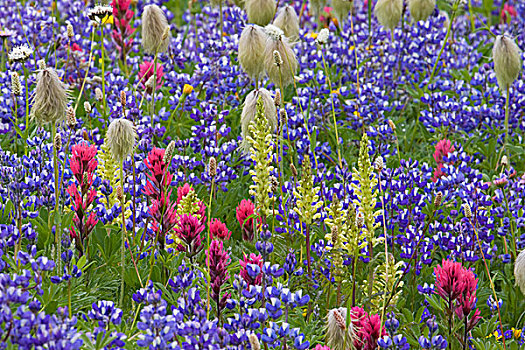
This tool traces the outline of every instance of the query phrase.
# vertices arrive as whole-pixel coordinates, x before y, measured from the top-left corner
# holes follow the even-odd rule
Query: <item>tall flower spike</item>
[[[260,97],[264,108],[264,115],[272,131],[275,130],[277,126],[277,111],[272,97],[269,91],[263,88],[256,90],[254,90],[247,95],[241,115],[241,133],[243,140],[241,145],[241,149],[248,154],[250,146],[247,140],[249,133],[249,127],[251,123],[255,118],[257,111],[257,103]]]
[[[259,25],[264,26],[271,22],[273,18],[276,6],[277,6],[275,0],[245,0],[245,9],[248,17],[248,21],[255,24]]]
[[[130,154],[131,154],[135,145],[136,138],[137,136],[135,127],[131,121],[122,118],[120,119],[113,120],[108,128],[105,141],[109,147],[113,157],[118,161],[121,162]]]
[[[257,80],[263,76],[264,72],[263,56],[266,40],[266,34],[262,28],[256,25],[248,25],[243,30],[240,37],[238,47],[238,57],[240,65],[250,78]]]
[[[171,36],[171,32],[168,31],[166,38],[164,36],[167,27],[169,27],[168,21],[165,14],[161,8],[154,4],[145,6],[142,16],[142,45],[146,53],[153,54],[157,52],[165,52],[169,47]]]
[[[283,31],[279,28],[273,25],[269,25],[264,28],[268,36],[266,42],[264,53],[264,65],[269,78],[272,83],[279,87],[282,80],[283,88],[293,83],[298,66],[297,58],[288,39],[284,35]],[[274,51],[277,51],[280,55],[284,64],[280,67],[275,64]]]
[[[525,295],[525,250],[521,251],[521,252],[516,259],[514,268],[514,272],[516,283],[519,287],[524,295]]]
[[[48,67],[40,71],[37,76],[37,83],[33,98],[33,104],[30,116],[41,124],[51,123],[55,123],[65,117],[68,100],[68,95],[65,86],[58,76],[57,72],[52,68]]]
[[[299,37],[299,33],[300,29],[298,16],[294,8],[290,5],[286,5],[280,9],[276,18],[274,22],[274,25],[280,28],[284,33],[286,37],[293,41],[297,40]]]
[[[506,92],[507,88],[516,80],[522,68],[522,61],[520,55],[520,50],[513,39],[505,35],[498,35],[495,41],[493,49],[494,68],[499,86],[502,91]]]
[[[403,0],[380,0],[376,2],[374,12],[380,24],[389,29],[392,30],[396,27],[400,20],[402,15],[403,5]]]
[[[20,78],[17,72],[12,72],[11,75],[11,85],[12,93],[16,96],[18,96],[22,94],[22,86],[20,80]]]
[[[410,13],[415,22],[426,21],[430,15],[434,12],[436,5],[436,0],[409,0],[408,4]]]

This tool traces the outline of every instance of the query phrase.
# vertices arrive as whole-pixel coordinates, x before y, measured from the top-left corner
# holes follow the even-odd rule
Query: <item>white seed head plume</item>
[[[507,88],[517,79],[522,67],[522,63],[520,55],[520,50],[513,39],[505,35],[498,35],[495,41],[493,49],[494,68],[499,86],[502,91],[506,92]]]
[[[332,0],[332,5],[334,13],[339,23],[341,28],[346,20],[347,20],[349,12],[350,12],[353,6],[353,1],[351,0]]]
[[[347,328],[346,322],[347,312],[347,308],[342,307],[329,310],[327,317],[326,332],[328,346],[333,350],[346,350],[352,348],[355,337],[355,333],[351,321]]]
[[[325,45],[328,41],[330,32],[329,31],[327,28],[323,28],[318,34],[316,41],[319,45]]]
[[[268,76],[271,82],[276,86],[280,86],[282,78],[283,88],[293,83],[298,66],[298,61],[289,41],[282,33],[280,29],[272,25],[268,25],[265,29],[268,35],[266,42],[264,53],[264,65]],[[277,51],[280,55],[283,61],[282,67],[275,65],[275,58],[274,51]]]
[[[238,56],[239,62],[246,73],[254,80],[261,78],[264,73],[263,57],[266,40],[266,34],[262,28],[256,25],[248,25],[243,30],[239,39],[238,52]]]
[[[150,54],[154,54],[157,52],[165,52],[169,47],[171,36],[169,29],[166,33],[166,27],[169,27],[168,21],[165,14],[160,7],[154,4],[145,6],[142,16],[142,45],[146,53]],[[164,38],[164,34],[168,35]]]
[[[519,287],[524,295],[525,295],[525,250],[522,250],[516,259],[514,268],[514,272],[516,283]]]
[[[11,85],[12,93],[16,96],[18,96],[22,94],[22,86],[20,80],[20,78],[17,72],[12,72],[11,75]]]
[[[175,141],[172,140],[168,145],[165,151],[164,157],[163,159],[164,163],[168,164],[169,166],[171,163],[171,161],[174,155],[175,149]]]
[[[378,0],[375,5],[374,12],[380,24],[389,29],[392,30],[396,27],[400,20],[402,15],[403,4],[403,0]]]
[[[257,101],[261,96],[264,108],[264,114],[272,131],[276,130],[277,124],[277,111],[272,97],[269,91],[261,87],[260,89],[251,91],[246,98],[241,115],[241,131],[243,142],[242,140],[241,149],[248,153],[250,146],[247,137],[249,134],[249,126],[255,118],[257,111]]]
[[[105,141],[109,148],[114,159],[120,162],[124,160],[129,154],[131,154],[135,145],[137,135],[135,127],[132,122],[124,118],[120,118],[112,121],[108,128]]]
[[[472,213],[470,205],[468,203],[464,203],[463,207],[465,215],[465,217],[469,219],[472,218]]]
[[[95,91],[95,97],[98,101],[102,101],[103,99],[103,94],[101,89],[100,88],[96,88]]]
[[[42,70],[46,68],[47,66],[46,62],[44,61],[46,60],[41,59],[37,61],[37,66],[39,70]]]
[[[283,61],[281,56],[279,52],[280,51],[274,50],[276,51],[273,51],[274,64],[278,67],[281,67],[283,65]]]
[[[147,89],[152,91],[154,88],[155,82],[155,78],[153,74],[147,81],[146,80],[145,86]]]
[[[275,20],[274,21],[274,25],[280,28],[284,33],[284,35],[293,41],[297,40],[299,37],[300,28],[299,23],[299,18],[294,8],[290,5],[286,5],[280,9]]]
[[[436,5],[436,0],[409,0],[408,7],[409,5],[409,10],[414,22],[426,21],[430,15],[434,12]]]
[[[65,117],[68,101],[68,94],[65,86],[54,69],[50,67],[38,71],[37,82],[32,101],[33,102],[30,115],[32,119],[35,119],[39,124],[55,123]]]
[[[276,6],[277,6],[275,0],[245,0],[245,8],[248,18],[249,23],[253,23],[262,26],[269,24],[273,19]]]
[[[76,126],[77,122],[74,108],[71,106],[69,106],[66,111],[66,123],[68,127],[73,128]]]

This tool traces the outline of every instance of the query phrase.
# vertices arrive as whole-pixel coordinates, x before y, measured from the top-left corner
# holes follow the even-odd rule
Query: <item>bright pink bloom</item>
[[[83,51],[81,47],[78,44],[74,43],[71,46],[71,50],[74,51],[82,52]]]
[[[211,293],[211,298],[216,301],[218,315],[216,316],[219,320],[221,311],[226,306],[226,302],[230,295],[229,293],[224,293],[222,297],[220,296],[221,287],[226,283],[229,278],[229,276],[227,268],[230,262],[230,258],[227,252],[224,250],[222,241],[216,240],[212,240],[209,250],[205,252],[207,257],[206,262],[210,271]]]
[[[448,302],[451,302],[457,299],[465,290],[464,270],[463,266],[459,263],[443,259],[442,266],[435,267],[434,272],[436,276],[436,284],[435,282],[436,293]]]
[[[152,62],[148,61],[144,61],[143,63],[139,65],[139,71],[138,76],[141,81],[142,86],[145,87],[145,85],[151,76],[155,75],[155,67]],[[164,74],[163,71],[163,65],[157,62],[156,65],[157,69],[156,82],[156,86],[157,90],[161,88],[162,84],[162,78]],[[152,93],[151,89],[146,89],[147,93]]]
[[[245,200],[243,199],[236,209],[236,217],[241,227],[242,231],[242,236],[243,240],[248,241],[252,241],[254,238],[254,219],[253,221],[255,211],[255,207],[253,203],[249,200]]]
[[[503,22],[507,22],[508,15],[510,18],[515,17],[517,16],[517,12],[514,6],[510,5],[507,3],[505,3],[502,10],[501,11],[501,18]]]
[[[189,257],[192,257],[199,253],[204,247],[202,244],[202,239],[200,233],[204,230],[205,226],[199,219],[194,216],[185,214],[180,216],[177,224],[175,230],[177,237],[180,238],[183,244],[178,246],[177,250],[186,252]]]
[[[434,158],[437,164],[432,181],[435,182],[444,174],[442,170],[444,168],[444,164],[452,164],[448,162],[445,162],[445,158],[451,153],[455,151],[455,147],[452,144],[450,140],[445,139],[440,141],[436,144],[435,149]]]
[[[324,346],[319,344],[312,350],[331,350],[328,346]]]
[[[373,350],[377,349],[377,342],[382,336],[386,335],[386,331],[383,326],[381,334],[379,333],[381,328],[381,319],[380,315],[374,314],[375,315],[370,315],[360,307],[353,307],[351,310],[351,314],[352,324],[357,333],[354,343],[355,350]]]
[[[113,20],[114,28],[112,32],[112,36],[120,55],[120,59],[125,62],[127,54],[132,48],[133,40],[132,34],[133,35],[136,29],[131,27],[130,22],[134,15],[134,12],[131,8],[131,0],[112,0],[113,14]]]
[[[67,189],[67,193],[70,195],[72,208],[75,214],[73,218],[73,222],[74,226],[70,228],[70,236],[76,240],[77,249],[83,254],[84,241],[93,230],[98,221],[96,214],[92,211],[88,216],[86,213],[96,198],[96,190],[92,187],[94,179],[94,174],[98,164],[96,158],[97,149],[95,145],[91,146],[86,143],[80,143],[72,147],[72,153],[69,163],[76,183],[71,183]]]
[[[248,285],[261,285],[263,276],[262,269],[264,262],[261,255],[256,255],[252,253],[248,256],[243,253],[243,260],[239,260],[240,265],[241,267],[240,271],[240,275]]]
[[[212,239],[217,239],[217,238],[224,241],[225,240],[229,240],[231,236],[231,232],[227,229],[226,225],[219,220],[217,219],[213,219],[210,223],[210,232]]]
[[[145,188],[144,194],[151,199],[151,205],[149,209],[153,222],[151,227],[156,236],[158,236],[158,240],[161,250],[164,246],[166,236],[171,233],[177,222],[176,205],[170,201],[171,193],[170,186],[173,176],[169,171],[169,168],[164,161],[165,149],[153,148],[148,155],[144,162],[149,171]]]

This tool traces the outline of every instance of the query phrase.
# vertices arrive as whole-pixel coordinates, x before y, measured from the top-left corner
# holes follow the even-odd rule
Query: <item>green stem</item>
[[[69,318],[73,317],[72,316],[71,296],[71,280],[69,280],[68,283],[68,304]]]
[[[24,65],[24,75],[25,91],[26,117],[25,132],[26,136],[24,142],[24,154],[27,155],[28,149],[27,140],[29,137],[29,104],[28,81],[28,71],[26,67]],[[53,141],[54,143],[54,139],[53,137]]]
[[[51,138],[53,145],[54,170],[55,195],[55,201],[54,218],[56,218],[59,213],[59,199],[60,195],[59,188],[59,176],[58,161],[57,150],[54,144],[56,133],[56,123],[52,121],[51,132]],[[58,271],[61,271],[61,234],[60,223],[55,228],[55,243],[57,247],[57,267]],[[58,220],[53,220],[56,222]]]
[[[88,61],[88,65],[86,69],[85,75],[82,84],[81,89],[78,96],[75,106],[75,113],[77,109],[80,102],[85,85],[87,77],[89,73],[89,68],[91,64],[92,60],[93,52],[94,41],[95,31],[95,27],[93,27],[92,30],[91,43],[90,48],[90,52]]]
[[[154,83],[152,95],[151,114],[151,126],[152,128],[154,124],[155,104],[155,98],[157,86],[157,64],[158,50],[156,50],[153,63],[154,74],[153,79],[154,79]]]
[[[214,190],[214,178],[212,178],[211,185],[210,195],[208,209],[208,229],[209,227],[208,237],[207,241],[208,241],[207,247],[208,252],[210,248],[211,232],[210,228],[211,216],[211,212],[212,202]],[[209,280],[207,284],[207,309],[206,307],[207,316],[209,319],[210,301],[210,289],[211,281]],[[207,260],[206,262],[208,273],[208,277],[209,279],[211,275],[210,266],[210,265]],[[219,309],[219,305],[217,305],[218,310]]]
[[[122,220],[121,241],[122,239],[121,246],[121,286],[120,301],[121,309],[124,305],[124,290],[125,284],[124,280],[125,266],[125,239],[126,235],[125,216],[125,210],[124,181],[123,170],[124,164],[124,160],[122,160],[120,168],[120,185],[122,189],[123,196],[121,202]]]

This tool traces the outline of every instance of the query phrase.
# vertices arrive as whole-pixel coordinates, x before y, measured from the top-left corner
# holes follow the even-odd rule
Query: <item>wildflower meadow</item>
[[[0,0],[0,349],[95,350],[141,349],[212,350],[468,350],[525,350],[525,0],[104,0]]]

